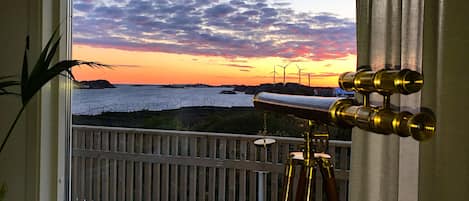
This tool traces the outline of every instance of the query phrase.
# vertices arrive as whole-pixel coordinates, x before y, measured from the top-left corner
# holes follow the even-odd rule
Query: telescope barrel
[[[330,97],[304,96],[296,95],[290,95],[262,92],[257,94],[254,98],[254,104],[255,108],[278,112],[283,113],[291,114],[298,117],[306,119],[313,120],[326,124],[330,124],[332,120],[329,110],[336,102],[340,98]]]
[[[339,76],[339,84],[341,88],[347,91],[356,91],[362,93],[368,93],[377,92],[383,94],[389,95],[394,93],[409,94],[414,93],[418,91],[422,88],[423,84],[423,76],[418,72],[406,69],[401,70],[382,70],[374,72],[375,71],[368,71],[348,72],[344,73]]]
[[[294,115],[298,117],[316,121],[321,123],[343,127],[351,127],[356,126],[362,129],[382,134],[389,134],[393,133],[403,137],[411,136],[418,141],[422,141],[428,139],[434,135],[436,121],[433,115],[428,113],[419,113],[414,115],[408,112],[394,112],[387,108],[367,107],[358,105],[351,99],[328,97],[305,96],[295,95],[289,95],[261,92],[254,97],[254,104],[255,108],[261,109],[269,111],[274,111]]]

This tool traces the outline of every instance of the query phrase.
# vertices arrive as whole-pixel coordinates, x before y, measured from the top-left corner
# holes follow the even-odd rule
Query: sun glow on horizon
[[[112,69],[93,69],[85,67],[80,67],[73,70],[75,77],[79,80],[86,80],[105,79],[116,84],[208,84],[213,85],[234,84],[255,85],[265,83],[273,83],[274,79],[274,66],[276,66],[275,82],[283,82],[283,69],[278,66],[288,64],[289,60],[277,57],[253,58],[228,58],[213,56],[198,56],[182,54],[175,54],[156,52],[148,52],[121,50],[110,48],[93,47],[86,45],[74,44],[72,50],[74,59],[86,60],[99,62],[105,64],[111,65]],[[308,85],[308,72],[309,74],[311,86],[329,86],[333,87],[338,86],[337,81],[338,75],[343,72],[355,70],[356,59],[356,55],[349,55],[343,58],[318,61],[309,61],[302,58],[298,58],[287,67],[285,74],[286,82],[298,83],[298,67],[302,68],[301,75],[301,84]]]
[[[355,0],[299,0],[295,1],[283,0],[258,1],[254,0],[233,0],[210,1],[202,0],[178,1],[162,0],[157,2],[145,0],[128,1],[112,0],[74,0],[73,11],[73,59],[95,61],[114,66],[112,69],[93,69],[82,67],[73,70],[78,80],[106,79],[112,83],[121,84],[194,84],[226,85],[235,84],[255,85],[263,83],[288,82],[314,86],[338,86],[337,79],[339,74],[346,71],[354,71],[356,66],[355,7]],[[284,66],[290,63],[285,72],[279,66]],[[301,75],[298,75],[298,68],[302,68]]]

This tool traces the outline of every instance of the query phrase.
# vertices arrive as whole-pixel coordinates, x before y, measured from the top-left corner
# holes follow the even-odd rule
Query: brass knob
[[[424,141],[431,138],[435,133],[436,124],[436,120],[433,114],[427,113],[418,113],[410,118],[408,122],[408,127],[411,134],[413,138],[419,141]]]

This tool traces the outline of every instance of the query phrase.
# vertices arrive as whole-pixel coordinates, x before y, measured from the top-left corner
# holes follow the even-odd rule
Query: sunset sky
[[[289,65],[286,69],[286,82],[298,82],[298,67],[302,68],[301,75],[301,83],[308,86],[308,72],[313,86],[337,86],[337,75],[342,72],[355,70],[356,61],[355,16],[355,0],[235,0],[229,1],[219,0],[74,0],[73,23],[73,58],[94,61],[112,65],[113,69],[103,69],[99,70],[80,67],[74,70],[75,77],[80,80],[106,79],[113,83],[140,84],[187,84],[200,83],[217,85],[222,84],[247,84],[272,83],[274,78],[274,65],[276,73],[275,82],[283,82],[283,70],[280,66]]]

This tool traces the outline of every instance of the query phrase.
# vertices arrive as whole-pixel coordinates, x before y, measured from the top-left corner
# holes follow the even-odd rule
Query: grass
[[[84,125],[141,128],[195,131],[216,132],[225,133],[248,134],[254,135],[259,133],[264,130],[264,113],[251,107],[234,107],[230,108],[224,107],[212,107],[205,106],[201,107],[188,107],[179,109],[159,111],[116,112],[106,112],[99,115],[73,115],[73,124]],[[302,135],[307,129],[305,126],[308,121],[287,115],[274,113],[267,113],[266,118],[267,135],[298,137],[302,137]],[[350,140],[350,129],[329,128],[331,139],[346,140]]]

